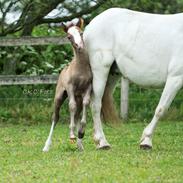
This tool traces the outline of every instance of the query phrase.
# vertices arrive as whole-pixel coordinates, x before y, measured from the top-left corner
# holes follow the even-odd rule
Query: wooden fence
[[[60,45],[68,44],[70,42],[64,37],[65,38],[57,37],[22,37],[20,38],[0,38],[0,47],[22,46],[25,45],[47,45],[51,44]],[[38,84],[55,84],[57,80],[58,76],[59,75],[51,75],[33,76],[13,75],[0,75],[0,85],[19,85]],[[121,81],[121,99],[120,106],[121,104],[120,110],[120,114],[123,120],[126,120],[128,117],[128,99],[129,83],[127,79],[122,78]]]

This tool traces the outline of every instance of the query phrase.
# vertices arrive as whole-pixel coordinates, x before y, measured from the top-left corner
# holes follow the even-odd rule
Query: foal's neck
[[[73,49],[74,51],[74,57],[76,61],[76,62],[80,64],[81,63],[83,65],[89,65],[89,59],[87,51],[84,49],[83,49],[79,51],[75,49]]]

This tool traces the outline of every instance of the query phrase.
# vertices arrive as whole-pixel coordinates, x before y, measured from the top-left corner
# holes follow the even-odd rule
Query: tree
[[[105,8],[108,7],[120,7],[132,9],[134,10],[146,12],[153,13],[167,14],[172,13],[179,13],[183,11],[183,0],[128,0],[124,1],[118,0],[108,0],[107,2],[106,0]]]
[[[0,16],[1,14],[0,23],[1,23],[0,28],[0,36],[6,36],[7,34],[11,34],[16,32],[18,31],[22,31],[20,35],[30,35],[34,27],[41,24],[54,22],[54,23],[72,20],[72,19],[76,17],[80,17],[84,15],[87,15],[93,11],[94,11],[106,1],[104,0],[85,0],[81,1],[75,0],[34,0],[36,1],[28,0],[4,0],[0,1]],[[9,23],[7,23],[7,18],[9,13],[12,13],[17,14],[17,20],[13,22]],[[53,9],[57,9],[59,13],[55,18],[46,17]]]

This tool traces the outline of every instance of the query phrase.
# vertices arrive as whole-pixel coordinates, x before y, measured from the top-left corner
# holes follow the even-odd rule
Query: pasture
[[[83,144],[85,149],[82,153],[77,149],[75,144],[69,143],[69,114],[68,105],[63,105],[59,122],[54,132],[52,145],[48,153],[43,153],[42,151],[50,129],[51,117],[53,110],[53,99],[55,91],[55,85],[38,85],[42,83],[55,83],[55,77],[71,60],[73,52],[66,39],[64,31],[60,29],[61,23],[57,28],[55,23],[70,21],[74,18],[83,17],[88,27],[83,35],[91,57],[90,62],[92,68],[98,68],[93,74],[94,105],[96,110],[96,121],[100,123],[100,107],[99,103],[101,99],[100,94],[105,85],[105,80],[108,66],[115,60],[124,76],[129,76],[130,81],[143,86],[157,86],[162,84],[167,80],[161,101],[151,124],[145,131],[141,144],[145,147],[151,147],[151,135],[157,122],[172,99],[182,85],[182,64],[179,60],[182,56],[182,25],[181,14],[167,18],[172,16],[155,16],[144,14],[140,17],[138,13],[130,11],[125,15],[122,11],[119,15],[112,11],[89,25],[92,19],[108,8],[119,7],[150,13],[163,14],[178,13],[183,12],[183,0],[158,0],[152,1],[144,0],[134,1],[130,0],[124,1],[114,0],[50,1],[46,3],[42,0],[31,1],[9,0],[1,0],[0,5],[0,34],[1,38],[0,45],[0,75],[4,78],[1,84],[24,84],[17,86],[0,86],[0,183],[8,182],[17,183],[32,182],[93,183],[183,183],[183,177],[183,96],[183,91],[179,91],[168,112],[158,124],[153,137],[153,149],[146,151],[139,149],[140,138],[144,128],[151,120],[163,89],[142,89],[130,83],[129,98],[129,120],[117,126],[103,124],[104,131],[108,141],[113,147],[109,150],[97,150],[93,140],[93,124],[90,110],[88,110],[86,133]],[[101,130],[100,125],[95,125],[95,132],[99,129],[94,138],[99,142],[101,148],[108,145]],[[119,83],[114,96],[118,109],[120,108],[120,88]],[[94,54],[95,50],[99,50],[100,54]],[[52,11],[59,12],[54,15]],[[114,83],[113,78],[110,84]]]
[[[92,135],[93,133],[91,115],[89,111],[88,124],[86,130],[86,135],[84,139],[85,152],[79,152],[74,144],[70,144],[69,139],[68,119],[68,112],[66,106],[61,113],[61,119],[54,132],[53,139],[53,143],[48,153],[43,153],[42,150],[50,128],[51,106],[52,101],[33,102],[27,101],[22,103],[9,105],[1,104],[0,113],[1,116],[0,121],[0,182],[60,182],[65,183],[69,182],[80,183],[94,182],[105,183],[119,182],[130,183],[138,183],[173,182],[178,183],[183,181],[183,129],[183,125],[181,121],[160,121],[153,140],[154,143],[153,150],[145,151],[139,149],[139,140],[143,129],[147,122],[129,120],[128,122],[117,127],[113,127],[108,125],[104,125],[104,129],[108,140],[113,148],[109,150],[96,150]]]

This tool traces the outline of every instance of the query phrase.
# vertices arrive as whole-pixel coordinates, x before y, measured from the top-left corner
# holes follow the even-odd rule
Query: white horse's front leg
[[[176,94],[182,86],[183,82],[183,80],[182,76],[176,76],[172,77],[173,76],[169,77],[168,78],[164,89],[159,103],[156,109],[154,116],[152,120],[146,128],[144,130],[141,139],[140,147],[146,149],[152,148],[152,136],[158,121],[163,115],[166,110],[168,109],[174,98]]]
[[[92,110],[94,125],[94,139],[97,144],[97,148],[101,149],[110,148],[110,144],[107,141],[104,134],[101,121],[101,111],[102,99],[104,92],[105,87],[108,76],[109,70],[112,63],[113,59],[109,53],[107,52],[102,53],[99,52],[97,56],[96,57],[92,57],[90,61],[92,69],[93,75],[93,93]]]

